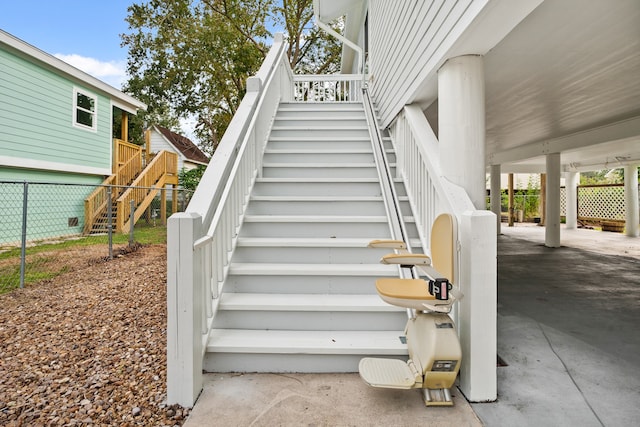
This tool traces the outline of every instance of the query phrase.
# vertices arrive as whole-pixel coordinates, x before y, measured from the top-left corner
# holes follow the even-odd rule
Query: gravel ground
[[[166,398],[166,246],[150,244],[133,252],[121,254],[112,261],[92,257],[92,251],[87,250],[73,258],[71,271],[53,279],[0,296],[0,426],[94,425],[99,426],[169,426],[182,425],[189,411],[178,406],[167,407],[164,402]]]

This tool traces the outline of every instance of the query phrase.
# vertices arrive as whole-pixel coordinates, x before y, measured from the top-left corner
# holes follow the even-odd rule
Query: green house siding
[[[73,172],[75,166],[90,168],[111,169],[111,104],[109,98],[86,87],[80,82],[74,82],[50,70],[9,51],[0,50],[0,140],[0,156],[46,162],[65,165],[62,169]],[[97,100],[97,132],[73,126],[74,115],[74,88],[95,96]]]
[[[100,177],[86,175],[6,168],[0,167],[0,245],[18,245],[21,240],[25,189],[27,196],[27,241],[36,241],[78,234],[82,233],[84,222],[84,199],[102,182]],[[26,187],[23,181],[29,183]]]

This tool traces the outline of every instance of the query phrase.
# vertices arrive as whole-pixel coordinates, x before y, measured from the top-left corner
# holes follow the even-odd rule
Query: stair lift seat
[[[419,310],[425,310],[424,302],[434,302],[435,297],[428,292],[428,283],[421,279],[384,278],[376,280],[376,289],[380,297],[386,302],[392,305]]]

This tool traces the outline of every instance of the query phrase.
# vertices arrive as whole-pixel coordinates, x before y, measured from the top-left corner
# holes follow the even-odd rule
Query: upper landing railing
[[[362,79],[361,75],[347,74],[339,74],[335,75],[293,75],[293,100],[300,102],[360,102],[362,99]]]

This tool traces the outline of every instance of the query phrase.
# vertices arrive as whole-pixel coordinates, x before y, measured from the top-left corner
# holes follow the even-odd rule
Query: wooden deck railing
[[[133,157],[129,159],[125,162],[120,165],[116,174],[117,177],[116,181],[116,185],[121,185],[125,186],[131,183],[143,169],[142,162],[142,157],[140,154],[139,156]]]
[[[116,232],[122,232],[130,226],[129,212],[131,201],[133,200],[135,209],[134,218],[134,223],[140,218],[150,203],[155,197],[158,192],[167,184],[178,185],[178,173],[177,169],[178,159],[177,154],[166,151],[160,151],[147,166],[129,186],[129,188],[117,198]]]
[[[131,159],[135,157],[142,158],[142,146],[135,145],[120,139],[114,138],[114,160],[113,164],[114,170],[113,172],[116,173],[121,166],[126,163]]]

